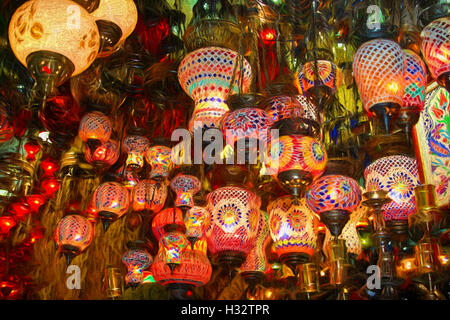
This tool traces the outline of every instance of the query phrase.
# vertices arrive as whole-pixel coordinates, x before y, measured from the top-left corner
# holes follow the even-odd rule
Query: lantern
[[[91,14],[94,18],[99,30],[101,43],[99,55],[100,57],[107,56],[113,53],[125,40],[133,31],[137,23],[138,18],[138,14],[136,6],[133,0],[100,0],[98,6]]]
[[[111,135],[112,131],[112,125],[110,119],[105,115],[101,113],[96,111],[85,115],[80,122],[78,134],[81,139],[86,142],[92,153],[103,143],[106,143],[109,139]]]
[[[151,255],[147,251],[143,249],[136,248],[128,251],[122,256],[122,262],[126,265],[128,272],[126,278],[126,283],[132,286],[133,288],[142,283],[143,279],[142,272],[151,265],[153,259]]]
[[[94,229],[89,220],[80,215],[72,214],[64,217],[59,221],[56,228],[55,239],[59,249],[66,257],[68,266],[70,265],[72,258],[86,249],[92,241],[94,234]]]
[[[210,223],[206,232],[209,251],[217,259],[218,263],[226,265],[232,268],[240,266],[245,260],[246,256],[250,251],[256,237],[257,226],[259,221],[259,216],[260,198],[252,192],[240,187],[234,186],[217,188],[207,195],[207,208],[210,215]]]
[[[147,162],[152,168],[150,175],[150,178],[155,179],[159,179],[167,177],[172,166],[172,159],[171,161],[172,152],[171,148],[164,146],[153,146],[149,147],[145,153],[145,158]]]
[[[170,186],[172,190],[176,193],[175,206],[179,207],[182,209],[186,210],[194,206],[194,195],[199,192],[201,188],[201,184],[199,180],[195,176],[182,174],[179,174],[171,180]]]
[[[270,142],[267,149],[269,153],[267,165],[271,174],[276,176],[281,185],[288,190],[294,195],[298,196],[302,193],[304,188],[317,178],[322,175],[326,168],[327,158],[326,150],[320,142],[308,136],[294,135],[284,135]]]
[[[282,196],[268,205],[270,235],[274,242],[274,250],[281,262],[286,264],[294,270],[296,265],[308,262],[311,258],[316,247],[319,220],[315,215],[313,211],[309,209],[304,198],[298,199],[291,196]]]
[[[102,143],[92,152],[90,148],[85,148],[85,160],[89,163],[95,166],[104,166],[108,167],[113,165],[118,159],[120,155],[118,144],[114,141],[110,140],[108,142]]]
[[[133,188],[132,199],[132,207],[134,211],[143,212],[149,212],[153,214],[158,213],[164,206],[167,197],[168,191],[167,184],[165,180],[161,182],[149,179],[145,179],[138,182],[136,186]]]
[[[194,246],[195,242],[199,239],[205,236],[207,224],[209,223],[209,213],[206,208],[197,206],[192,206],[186,213],[184,220],[185,225],[186,229],[186,235],[192,246]]]
[[[306,192],[306,201],[308,205],[315,213],[320,215],[322,221],[328,228],[331,232],[333,236],[338,237],[344,227],[348,221],[350,214],[359,206],[361,199],[361,189],[358,184],[354,179],[340,175],[326,175],[316,180]]]
[[[9,39],[13,52],[20,62],[28,68],[37,82],[39,91],[46,97],[54,93],[55,89],[70,77],[79,74],[89,67],[96,57],[100,46],[99,31],[92,16],[83,8],[70,0],[34,0],[26,2],[16,10],[11,19],[9,27]]]
[[[144,155],[149,146],[149,141],[146,137],[133,135],[129,135],[124,139],[122,147],[124,152],[129,153],[126,162],[126,167],[132,170],[137,170],[142,168],[144,164]]]
[[[448,53],[450,49],[450,17],[443,17],[432,22],[423,29],[421,35],[422,40],[421,43],[421,52],[433,78],[438,81],[439,84],[450,91],[450,82],[449,78],[450,74],[450,58]]]
[[[353,66],[353,73],[361,98],[364,108],[371,117],[374,114],[383,119],[388,133],[389,127],[388,122],[389,116],[396,116],[399,108],[402,104],[404,91],[404,81],[403,77],[405,68],[404,57],[403,51],[399,45],[391,40],[381,39],[376,39],[365,43],[358,49],[354,57]]]
[[[220,128],[220,123],[223,116],[229,109],[225,102],[228,96],[238,92],[245,93],[249,88],[252,76],[251,71],[251,67],[244,57],[229,49],[217,47],[207,47],[199,49],[188,54],[180,64],[178,71],[178,78],[183,90],[195,101],[195,108],[189,124],[189,129],[192,133],[196,128]],[[242,81],[242,88],[237,88]]]
[[[369,192],[381,190],[387,192],[387,197],[393,200],[383,206],[382,209],[385,220],[394,222],[403,220],[406,224],[409,216],[415,213],[416,209],[414,188],[420,185],[418,178],[418,169],[416,160],[407,156],[399,155],[395,155],[378,159],[367,167],[364,172],[364,177],[366,185],[366,191]]]
[[[181,264],[181,254],[185,248],[187,248],[189,243],[186,237],[183,233],[179,232],[169,232],[163,236],[160,240],[160,246],[164,251],[165,261],[171,270],[173,272],[177,265]]]
[[[92,200],[94,209],[97,211],[99,216],[101,216],[104,228],[105,232],[109,226],[110,222],[118,219],[125,214],[128,210],[130,200],[128,191],[119,183],[115,182],[107,182],[98,186],[95,191]]]
[[[152,222],[152,231],[154,235],[158,241],[169,231],[166,230],[175,230],[184,231],[185,227],[184,224],[183,215],[182,211],[178,208],[168,208],[163,210],[156,214]]]

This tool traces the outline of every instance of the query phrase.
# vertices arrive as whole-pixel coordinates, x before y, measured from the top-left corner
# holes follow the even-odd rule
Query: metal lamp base
[[[313,179],[312,174],[309,172],[298,170],[286,170],[288,171],[280,172],[277,176],[277,178],[282,187],[292,195],[298,197],[302,196],[307,186],[311,184]]]

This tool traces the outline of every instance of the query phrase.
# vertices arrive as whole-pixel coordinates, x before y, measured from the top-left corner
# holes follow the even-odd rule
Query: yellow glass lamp
[[[38,92],[45,98],[55,93],[56,88],[70,77],[79,74],[89,67],[97,56],[100,44],[99,31],[92,16],[83,8],[71,0],[32,0],[26,2],[16,10],[11,19],[9,26],[9,40],[12,50],[19,61],[29,69],[36,82]]]

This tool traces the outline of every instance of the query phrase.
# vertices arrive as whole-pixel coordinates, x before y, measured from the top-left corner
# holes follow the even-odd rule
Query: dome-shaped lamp
[[[147,162],[151,167],[150,178],[155,179],[162,179],[168,177],[168,176],[173,164],[172,161],[172,149],[168,147],[164,146],[153,146],[149,147],[145,153],[145,158]]]
[[[81,119],[78,132],[79,137],[87,144],[91,152],[94,153],[97,148],[102,144],[108,141],[112,133],[112,125],[110,120],[107,116],[102,113],[98,112],[93,112],[87,114]]]
[[[145,250],[141,248],[133,248],[125,253],[122,257],[122,262],[126,265],[127,269],[126,283],[132,287],[133,289],[137,286],[142,283],[143,280],[142,271],[146,269],[150,266],[153,261],[152,256]]]
[[[130,201],[128,192],[120,183],[114,182],[107,182],[98,186],[95,191],[93,197],[92,201],[93,207],[101,218],[105,231],[107,230],[111,222],[118,219],[124,215],[128,210]]]
[[[76,214],[72,214],[64,217],[59,221],[56,228],[55,237],[56,242],[59,249],[66,257],[69,266],[74,256],[78,255],[88,247],[92,240],[94,235],[94,229],[90,221],[84,217]]]
[[[187,238],[190,242],[192,248],[196,241],[206,235],[206,229],[209,222],[209,213],[206,208],[197,206],[192,206],[186,213],[184,219],[186,230],[185,235],[186,233]]]
[[[189,124],[189,129],[192,133],[196,128],[220,128],[220,124],[223,116],[229,109],[225,102],[229,95],[239,92],[244,93],[248,91],[251,81],[252,76],[251,67],[247,60],[236,52],[229,49],[217,47],[205,47],[192,52],[187,55],[180,64],[178,71],[178,78],[183,90],[195,101],[195,106],[193,114]],[[238,87],[242,83],[242,88]]]
[[[376,39],[365,43],[358,49],[354,57],[353,66],[353,73],[361,98],[364,107],[369,116],[375,114],[382,119],[384,119],[385,128],[387,133],[389,132],[389,117],[396,117],[403,101],[404,87],[404,73],[405,67],[403,51],[399,45],[393,41],[384,39]]]
[[[167,182],[165,180],[161,181],[152,180],[148,179],[140,180],[133,189],[132,194],[132,207],[134,211],[139,212],[155,214],[162,210],[163,207],[167,198],[168,192]]]
[[[171,180],[170,185],[171,189],[176,193],[175,205],[184,211],[185,211],[194,206],[194,195],[200,191],[201,187],[201,183],[199,179],[194,176],[190,175],[183,174],[179,174]]]
[[[9,27],[9,41],[14,54],[22,64],[26,66],[36,81],[39,92],[45,98],[54,94],[57,87],[66,81],[69,77],[77,75],[87,69],[97,56],[100,44],[99,32],[94,19],[84,8],[69,0],[32,0],[26,2],[17,9],[11,19]]]
[[[133,170],[140,170],[144,165],[144,157],[145,153],[149,146],[149,141],[146,137],[134,135],[129,135],[124,139],[122,147],[123,151],[128,154],[126,161],[126,165],[128,169]]]

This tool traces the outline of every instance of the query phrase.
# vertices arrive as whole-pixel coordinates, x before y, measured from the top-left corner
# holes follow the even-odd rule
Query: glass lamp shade
[[[183,215],[182,211],[178,208],[168,208],[161,211],[153,217],[152,226],[152,231],[158,242],[168,232],[166,231],[167,227],[165,226],[173,226],[179,228],[184,228],[184,224]]]
[[[257,234],[257,228],[259,221],[259,209],[261,202],[260,198],[252,192],[240,187],[234,186],[217,188],[207,195],[207,209],[210,215],[210,222],[206,231],[208,246],[210,253],[216,257],[218,262],[233,267],[239,267],[244,261],[254,244]]]
[[[78,134],[81,139],[88,144],[89,148],[93,151],[102,143],[106,143],[109,139],[111,135],[112,131],[112,125],[110,120],[107,116],[102,113],[98,112],[92,112],[87,114],[81,119],[79,127]]]
[[[192,245],[199,239],[205,236],[206,232],[207,225],[209,224],[209,212],[205,207],[194,206],[187,211],[184,219],[186,230],[185,234]]]
[[[360,95],[363,105],[369,115],[388,113],[402,105],[404,90],[404,81],[403,77],[405,67],[403,51],[399,45],[391,40],[381,39],[376,39],[365,43],[359,47],[354,57],[353,66],[353,73]]]
[[[6,142],[7,141],[11,139],[14,135],[14,128],[10,121],[7,111],[5,106],[1,105],[0,106],[0,143]]]
[[[115,141],[110,140],[104,143],[99,146],[93,151],[89,148],[85,148],[85,159],[87,162],[96,166],[101,165],[108,166],[112,166],[118,159],[120,155],[119,146]]]
[[[166,181],[161,182],[149,179],[145,179],[138,182],[136,186],[133,188],[132,199],[132,206],[133,210],[138,212],[145,211],[150,212],[153,214],[157,213],[163,209],[168,194],[168,190]]]
[[[173,165],[172,160],[172,152],[171,148],[164,146],[153,146],[148,148],[145,154],[145,158],[147,162],[151,167],[150,178],[158,179],[159,178],[163,178],[167,177],[172,166]]]
[[[74,2],[67,0],[34,0],[26,2],[16,10],[11,19],[9,27],[9,39],[13,52],[20,62],[28,68],[36,80],[50,80],[55,87],[61,84],[71,76],[79,74],[89,67],[96,57],[100,46],[99,31],[92,16],[83,8]]]
[[[188,54],[180,64],[178,71],[178,79],[183,89],[195,102],[195,107],[194,112],[189,124],[189,128],[192,133],[197,128],[220,128],[221,121],[223,116],[229,109],[225,102],[228,96],[236,92],[245,93],[248,91],[251,82],[252,74],[251,67],[245,58],[239,56],[237,52],[229,49],[217,47],[206,47],[194,51]],[[242,77],[242,87],[240,91],[238,87],[241,82]],[[243,64],[242,69],[239,67],[241,60]]]
[[[91,14],[94,18],[97,24],[99,30],[101,41],[100,56],[105,56],[114,52],[125,40],[133,31],[136,26],[138,18],[138,14],[136,6],[133,0],[100,0],[97,8]]]
[[[124,215],[128,211],[130,200],[128,190],[123,187],[120,183],[114,182],[107,182],[98,186],[94,192],[92,201],[93,207],[98,213],[99,217],[100,215],[105,229],[107,229],[111,221],[118,219]]]
[[[169,232],[163,236],[160,240],[160,247],[164,250],[165,260],[167,264],[172,265],[170,264],[176,265],[180,264],[181,260],[181,254],[189,245],[189,241],[183,233],[179,232]]]
[[[364,176],[367,192],[382,190],[388,192],[387,195],[392,201],[384,205],[382,209],[385,220],[407,220],[409,215],[415,214],[416,208],[414,188],[420,185],[418,178],[418,169],[416,160],[412,158],[400,155],[396,155],[378,159],[367,167],[364,172]]]
[[[319,220],[312,210],[308,207],[304,198],[296,199],[291,196],[282,196],[268,205],[270,235],[274,242],[274,250],[280,260],[290,266],[309,261],[315,250],[318,231]]]
[[[122,147],[123,151],[128,154],[127,158],[126,163],[127,168],[131,170],[136,170],[141,169],[144,165],[144,157],[145,153],[149,146],[150,142],[146,137],[142,136],[133,135],[129,135],[124,139]]]
[[[170,185],[171,189],[176,193],[175,206],[179,207],[183,209],[187,209],[194,206],[194,195],[200,191],[201,187],[201,183],[199,179],[191,175],[179,174],[171,180]]]
[[[450,17],[443,17],[432,22],[423,29],[421,35],[422,40],[421,43],[421,52],[433,78],[439,82],[439,84],[449,90],[450,86],[449,76],[450,70],[450,58],[449,54],[450,48]]]
[[[126,277],[126,281],[129,285],[134,286],[141,284],[143,280],[143,276],[142,271],[146,269],[150,266],[153,261],[152,257],[146,250],[140,249],[133,249],[126,252],[122,257],[122,261],[125,265],[128,272]]]
[[[66,256],[68,264],[70,264],[72,258],[86,249],[92,241],[94,234],[94,229],[90,221],[82,216],[73,214],[75,215],[68,215],[62,218],[58,223],[55,234],[55,239],[58,247]]]
[[[417,112],[419,112],[424,108],[425,102],[427,80],[427,76],[425,64],[422,60],[417,54],[410,50],[404,50],[405,62],[405,89],[403,97],[403,103],[402,108],[410,108],[414,107],[417,108]]]

